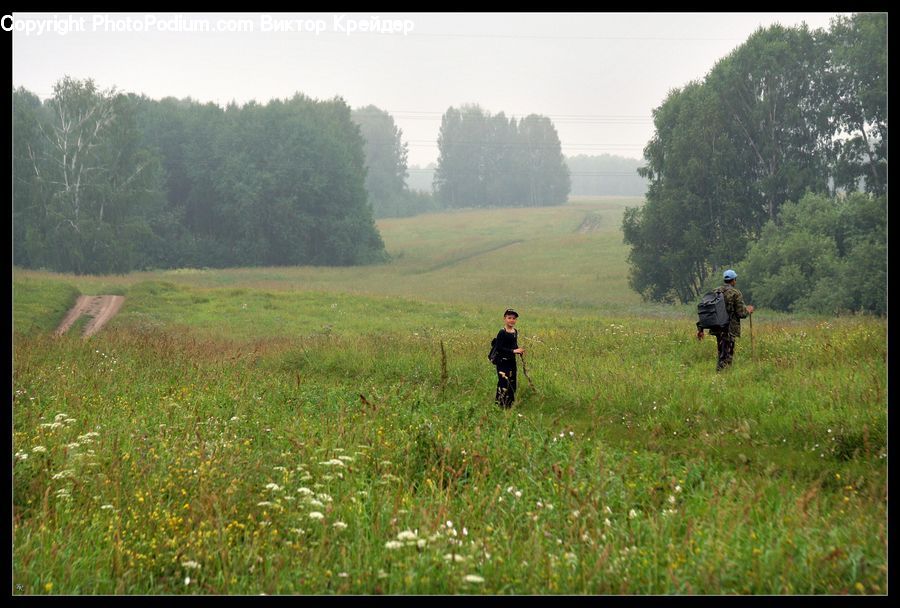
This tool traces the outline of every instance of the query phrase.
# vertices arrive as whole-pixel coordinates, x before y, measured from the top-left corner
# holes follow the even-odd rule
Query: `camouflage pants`
[[[733,360],[735,345],[735,338],[728,333],[724,332],[716,335],[717,341],[718,358],[717,363],[717,372],[731,365]]]

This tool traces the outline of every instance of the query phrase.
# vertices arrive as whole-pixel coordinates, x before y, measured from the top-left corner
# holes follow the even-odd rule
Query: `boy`
[[[517,375],[516,354],[525,354],[525,349],[519,347],[517,343],[517,331],[515,327],[519,314],[509,307],[504,313],[504,327],[499,331],[494,344],[495,356],[494,361],[497,371],[498,378],[495,402],[503,408],[511,408],[514,401],[517,384]]]

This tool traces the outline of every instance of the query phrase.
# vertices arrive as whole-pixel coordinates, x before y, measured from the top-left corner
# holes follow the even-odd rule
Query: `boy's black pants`
[[[514,360],[511,362],[502,362],[497,367],[498,380],[495,398],[495,402],[502,407],[509,408],[513,405],[517,384],[517,368]]]

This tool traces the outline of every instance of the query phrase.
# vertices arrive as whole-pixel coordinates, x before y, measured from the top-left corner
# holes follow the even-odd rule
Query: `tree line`
[[[532,114],[521,119],[507,118],[503,112],[493,115],[477,105],[465,105],[458,109],[451,106],[443,115],[438,138],[439,157],[434,179],[434,192],[440,203],[446,208],[559,205],[566,202],[571,186],[569,172],[561,151],[561,144],[555,128],[548,117]]]
[[[532,115],[521,120],[489,115],[476,106],[448,110],[443,121],[437,195],[407,188],[407,145],[390,114],[372,105],[351,110],[342,99],[314,100],[299,93],[289,99],[225,106],[169,97],[159,100],[97,87],[93,80],[65,77],[55,84],[52,97],[43,101],[22,87],[13,91],[13,264],[76,273],[119,273],[151,268],[280,265],[350,265],[387,259],[374,218],[407,216],[448,207],[557,204],[565,202],[570,185],[556,132],[548,118]]]
[[[594,155],[579,155],[565,157],[565,162],[570,174],[570,195],[631,196],[645,196],[648,180],[637,173],[642,164],[641,160],[608,154]],[[437,163],[429,163],[426,167],[413,166],[409,168],[409,174],[405,180],[409,190],[431,193],[433,189],[434,175],[437,167]]]
[[[716,64],[704,79],[673,90],[653,113],[655,133],[643,151],[646,164],[640,171],[649,181],[645,205],[627,210],[623,220],[624,239],[630,246],[630,285],[647,300],[690,302],[721,279],[721,269],[737,268],[746,297],[759,305],[785,310],[841,311],[846,310],[884,311],[886,295],[886,239],[887,171],[887,15],[870,13],[836,18],[829,29],[788,28],[778,25],[756,31],[746,42]],[[851,288],[855,268],[868,270],[867,291]]]
[[[366,199],[363,139],[344,100],[315,101],[299,94],[289,99],[224,107],[170,98],[159,100],[98,88],[93,81],[65,78],[56,83],[52,96],[44,102],[22,87],[13,94],[13,253],[15,265],[78,273],[122,273],[141,268],[246,266],[300,264],[347,265],[383,260],[385,249]]]

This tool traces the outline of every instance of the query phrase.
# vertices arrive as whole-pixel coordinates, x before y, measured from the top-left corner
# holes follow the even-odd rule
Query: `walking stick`
[[[522,369],[523,373],[533,391],[537,392],[537,391],[532,381],[528,375],[525,360],[524,354],[520,353],[519,355],[522,361]]]
[[[755,350],[753,334],[752,316],[752,312],[750,313],[749,314],[750,328],[751,340],[751,347],[752,357],[755,363]]]

